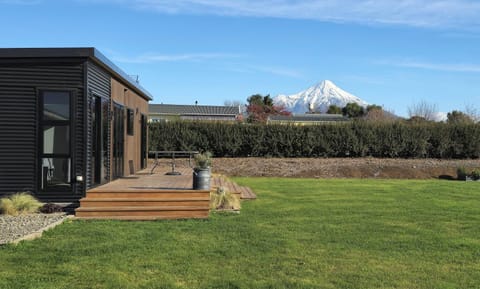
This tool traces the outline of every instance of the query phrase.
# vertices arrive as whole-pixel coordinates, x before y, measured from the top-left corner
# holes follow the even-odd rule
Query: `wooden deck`
[[[87,219],[115,219],[138,220],[193,218],[208,218],[209,210],[210,190],[193,190],[193,171],[188,165],[188,160],[177,160],[175,170],[181,175],[166,175],[166,173],[172,171],[171,160],[163,159],[157,167],[152,171],[152,162],[149,162],[149,167],[130,176],[118,179],[107,184],[88,190],[86,197],[80,200],[80,206],[76,211],[76,217]],[[240,186],[225,177],[214,175],[211,181],[211,190],[215,190],[222,185],[227,191],[235,193],[242,199],[256,199],[255,195],[250,188]]]

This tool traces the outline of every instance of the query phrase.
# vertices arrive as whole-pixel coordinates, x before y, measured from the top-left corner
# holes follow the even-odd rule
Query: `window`
[[[61,120],[68,121],[70,118],[70,96],[69,92],[50,91],[43,93],[43,120],[50,120],[54,121],[56,120],[63,121]]]
[[[127,134],[130,135],[134,135],[134,113],[133,109],[127,108]]]
[[[101,184],[106,183],[109,179],[109,174],[110,162],[109,158],[110,150],[109,140],[110,130],[110,101],[107,99],[94,95],[91,99],[90,103],[91,119],[92,137],[91,160],[91,166],[92,184]]]
[[[72,171],[71,148],[71,114],[72,94],[68,91],[49,91],[45,90],[40,92],[40,126],[39,126],[41,142],[41,146],[39,152],[41,171],[41,190],[50,192],[53,191],[67,191],[71,190],[71,177]]]
[[[70,136],[70,131],[69,133],[70,127],[67,125],[43,125],[43,154],[69,154]]]

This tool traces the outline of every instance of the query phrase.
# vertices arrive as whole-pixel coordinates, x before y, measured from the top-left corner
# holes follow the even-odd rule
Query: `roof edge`
[[[145,100],[152,100],[153,97],[147,90],[137,83],[120,68],[102,54],[99,50],[94,47],[58,47],[54,48],[0,48],[0,58],[65,58],[69,57],[76,58],[86,58],[90,59],[124,82],[130,87],[142,96]]]
[[[92,48],[92,54],[91,58],[115,75],[137,90],[137,92],[141,94],[145,99],[149,100],[153,100],[153,96],[144,88],[138,83],[137,83],[120,68],[111,61],[106,57],[96,48]]]

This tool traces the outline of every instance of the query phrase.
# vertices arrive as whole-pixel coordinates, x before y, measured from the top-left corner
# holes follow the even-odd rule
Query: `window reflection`
[[[71,173],[71,162],[70,158],[42,158],[42,189],[50,191],[59,191],[71,188],[70,187],[71,179],[70,171]]]
[[[70,120],[70,96],[69,92],[60,92],[50,91],[44,93],[43,97],[44,101],[44,110],[43,112],[45,120]]]
[[[43,125],[43,137],[44,141],[43,146],[43,154],[69,154],[70,140],[70,126],[59,126]]]

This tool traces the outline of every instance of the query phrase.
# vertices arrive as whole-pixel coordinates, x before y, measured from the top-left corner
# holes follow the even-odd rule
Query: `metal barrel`
[[[195,169],[193,173],[193,189],[196,190],[210,190],[210,180],[211,176],[210,169]]]

